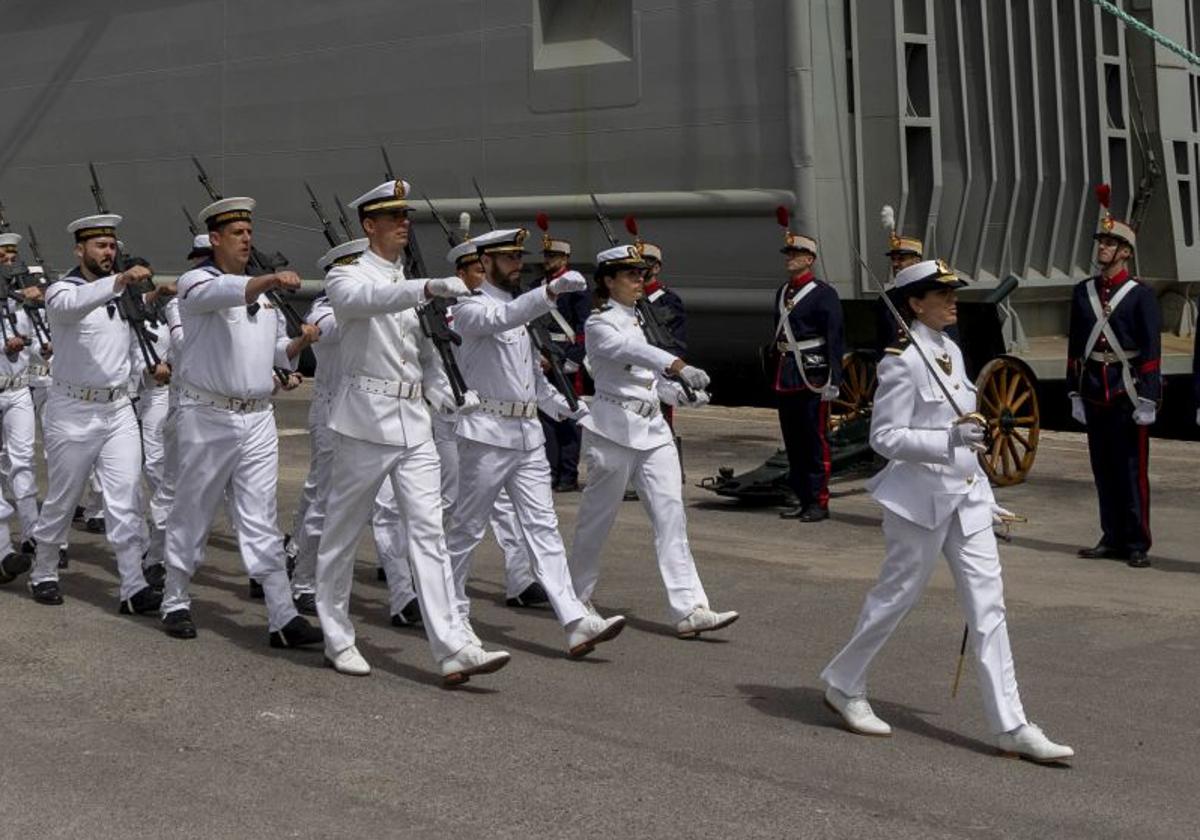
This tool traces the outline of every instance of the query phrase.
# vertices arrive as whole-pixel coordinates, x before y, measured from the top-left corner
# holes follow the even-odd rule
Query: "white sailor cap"
[[[389,180],[355,199],[349,203],[349,207],[358,211],[361,217],[379,212],[405,210],[410,209],[407,198],[411,191],[411,185],[405,180]]]
[[[0,246],[6,246],[15,247],[19,245],[22,240],[22,236],[14,232],[4,232],[0,234]]]
[[[622,245],[603,250],[596,255],[596,264],[598,268],[604,267],[627,268],[644,268],[645,264],[636,245]]]
[[[467,240],[451,248],[447,255],[447,261],[456,267],[480,260],[479,259],[478,249],[474,240]]]
[[[193,259],[205,255],[211,251],[212,247],[209,236],[206,232],[205,234],[196,234],[193,239],[192,248],[188,255],[188,259]]]
[[[97,214],[83,217],[72,222],[67,227],[67,232],[74,235],[76,242],[82,242],[89,239],[101,237],[116,237],[116,227],[122,222],[122,216],[114,214]]]
[[[926,260],[907,267],[895,275],[894,286],[895,290],[924,291],[934,288],[959,288],[968,284],[961,278],[943,260]]]
[[[328,272],[332,267],[349,263],[356,259],[367,249],[369,242],[366,238],[359,238],[334,246],[321,256],[317,263],[319,269],[323,272]]]
[[[490,253],[524,253],[524,244],[528,236],[528,231],[523,228],[490,231],[473,238],[473,242],[479,254]]]
[[[203,208],[200,212],[200,218],[206,225],[209,231],[215,230],[225,224],[240,221],[251,221],[256,202],[253,198],[245,197],[231,197],[218,200]]]

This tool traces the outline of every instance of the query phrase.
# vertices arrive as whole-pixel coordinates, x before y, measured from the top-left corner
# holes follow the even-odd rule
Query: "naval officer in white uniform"
[[[673,432],[660,411],[660,401],[672,406],[707,404],[707,373],[648,343],[635,306],[644,293],[645,262],[635,246],[622,245],[598,253],[594,293],[598,299],[610,301],[586,321],[585,334],[588,366],[596,386],[591,411],[582,421],[588,481],[583,491],[569,565],[578,597],[589,604],[599,576],[601,551],[619,511],[627,485],[631,482],[651,519],[660,573],[667,591],[670,617],[678,636],[685,639],[726,627],[738,619],[738,613],[711,611],[688,542],[682,492],[681,469]],[[695,403],[688,402],[682,385],[667,376],[677,377],[694,389]]]
[[[563,396],[547,382],[525,324],[551,310],[557,294],[586,289],[586,282],[580,275],[569,273],[518,296],[526,230],[493,230],[474,239],[486,277],[481,289],[453,306],[452,324],[463,340],[456,353],[466,384],[480,394],[480,410],[458,420],[459,464],[458,496],[447,533],[447,545],[453,565],[458,608],[464,620],[469,620],[469,603],[465,590],[471,555],[482,538],[502,489],[512,502],[537,576],[565,632],[568,655],[579,657],[620,633],[626,621],[622,615],[605,619],[585,607],[575,594],[553,504],[550,473],[538,408],[553,417],[581,419],[588,411],[582,402],[574,413]]]
[[[49,487],[38,521],[31,534],[38,547],[30,581],[33,599],[52,606],[63,603],[58,584],[59,545],[64,544],[76,505],[93,468],[101,488],[109,542],[115,552],[120,578],[120,611],[127,614],[152,612],[158,608],[162,593],[147,584],[141,567],[149,536],[142,513],[140,432],[129,398],[133,336],[130,325],[118,314],[117,300],[128,284],[136,287],[153,276],[149,267],[135,266],[114,275],[119,215],[105,214],[78,219],[67,227],[74,236],[78,266],[48,288],[46,295],[47,321],[54,337],[53,383],[45,408],[43,422]]]
[[[406,280],[403,269],[403,251],[408,240],[409,184],[401,180],[386,182],[353,201],[370,247],[353,263],[332,268],[324,285],[339,325],[341,377],[328,423],[335,435],[335,456],[317,562],[317,609],[326,635],[325,656],[338,672],[366,676],[371,669],[355,645],[355,633],[349,614],[355,547],[383,481],[390,480],[406,526],[410,563],[431,652],[447,685],[459,685],[475,675],[495,672],[510,661],[508,652],[488,652],[467,632],[454,607],[454,594],[441,517],[439,464],[425,399],[437,410],[455,410],[455,401],[432,341],[422,334],[415,308],[433,297],[454,297],[468,293],[458,277]],[[463,413],[478,407],[478,398],[470,392],[457,409]]]
[[[993,527],[994,518],[1012,515],[998,506],[976,454],[984,448],[985,430],[976,408],[976,390],[966,371],[961,350],[944,332],[957,321],[955,290],[965,284],[941,261],[926,260],[898,272],[891,294],[912,331],[912,341],[889,349],[880,362],[870,435],[871,446],[890,462],[867,485],[873,497],[883,508],[883,529],[888,545],[879,580],[867,596],[850,641],[820,675],[827,684],[826,701],[855,733],[880,736],[891,735],[891,727],[874,714],[866,698],[866,676],[871,662],[926,587],[940,553],[949,564],[969,628],[987,722],[1001,751],[1038,761],[1062,761],[1074,755],[1071,748],[1053,743],[1025,715],[1019,694],[1008,635],[1000,564]]]
[[[284,271],[253,277],[245,274],[251,251],[253,198],[222,198],[199,213],[209,232],[212,258],[178,278],[178,297],[183,337],[180,355],[177,414],[174,443],[178,469],[174,491],[175,499],[167,519],[165,554],[167,567],[162,608],[163,629],[172,637],[188,639],[197,635],[190,611],[189,585],[202,560],[213,517],[226,492],[230,493],[242,559],[251,578],[262,584],[268,613],[269,644],[274,648],[318,644],[322,633],[297,614],[291,598],[281,535],[277,523],[278,438],[271,399],[275,384],[275,368],[294,369],[296,357],[319,336],[316,329],[306,325],[299,336],[288,339],[284,314],[270,302],[267,292],[299,289],[301,280],[294,272]]]

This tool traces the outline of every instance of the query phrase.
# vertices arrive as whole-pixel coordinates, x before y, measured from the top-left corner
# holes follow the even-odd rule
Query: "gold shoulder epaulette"
[[[907,335],[900,335],[895,343],[885,348],[885,353],[893,355],[902,355],[909,345],[909,341]]]

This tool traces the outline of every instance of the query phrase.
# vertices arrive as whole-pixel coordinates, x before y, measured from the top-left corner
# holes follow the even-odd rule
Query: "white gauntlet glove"
[[[949,440],[951,448],[965,447],[977,452],[985,451],[985,429],[976,422],[968,420],[956,424],[949,430]]]
[[[711,380],[707,373],[701,369],[690,365],[685,365],[679,372],[678,376],[690,387],[695,390],[702,390],[707,388]]]
[[[583,291],[587,289],[587,280],[577,271],[571,270],[556,278],[548,283],[547,287],[550,293],[554,295],[564,294],[574,292]]]
[[[481,400],[477,393],[473,390],[468,390],[463,393],[463,404],[455,408],[455,413],[459,416],[465,416],[473,413],[481,407]]]
[[[462,280],[457,277],[432,278],[426,281],[425,290],[428,297],[443,297],[454,298],[471,296],[470,290]]]
[[[831,402],[837,399],[840,393],[840,389],[838,386],[831,384],[826,384],[821,390],[821,402]]]
[[[1071,413],[1073,418],[1082,425],[1086,425],[1086,416],[1082,398],[1077,394],[1070,395],[1071,405]]]
[[[590,410],[585,402],[579,400],[577,409],[573,412],[569,413],[560,419],[569,419],[578,422],[590,415]]]
[[[1154,401],[1143,398],[1139,398],[1138,403],[1133,412],[1133,419],[1135,423],[1140,426],[1148,426],[1154,423],[1156,419],[1156,405]]]
[[[689,402],[685,397],[677,404],[681,407],[686,407],[697,408],[706,405],[710,403],[710,396],[708,392],[704,390],[694,390],[695,400]]]
[[[1017,518],[1015,514],[994,502],[991,505],[991,509],[993,524],[998,525],[1004,525],[1008,521],[1012,521]]]

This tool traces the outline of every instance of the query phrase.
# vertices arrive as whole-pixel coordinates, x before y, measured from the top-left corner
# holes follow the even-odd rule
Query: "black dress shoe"
[[[376,568],[376,577],[377,581],[382,582],[386,582],[387,578],[384,568],[380,566]]]
[[[62,570],[69,568],[69,561],[68,552],[66,547],[60,547],[58,554],[58,569]]]
[[[149,586],[160,590],[164,587],[166,571],[164,563],[156,563],[143,568],[143,575],[146,582]]]
[[[780,512],[779,517],[785,519],[792,519],[804,522],[815,522],[824,520],[829,518],[829,514],[828,509],[816,504],[810,504],[806,505],[797,505],[784,511]]]
[[[623,497],[623,501],[629,502],[630,501],[639,501],[639,495],[635,489],[627,489],[624,493]]]
[[[257,580],[251,578],[249,582],[249,596],[251,599],[262,600],[266,597],[265,596],[262,586]]]
[[[84,525],[85,530],[91,533],[102,534],[106,533],[106,520],[102,517],[90,517],[85,520]]]
[[[322,643],[324,639],[322,631],[310,624],[302,616],[296,616],[280,630],[269,632],[270,646],[274,648],[289,648]]]
[[[57,581],[42,581],[44,582],[30,585],[30,589],[33,599],[40,604],[49,605],[59,605],[63,604],[63,599]]]
[[[398,614],[391,614],[391,624],[395,627],[400,627],[417,626],[422,624],[422,616],[418,599],[414,597],[402,608]]]
[[[318,615],[314,593],[303,593],[294,597],[293,602],[295,607],[298,612],[304,615],[314,616]]]
[[[194,639],[198,634],[188,609],[180,609],[168,613],[161,619],[165,631],[170,637],[181,639]]]
[[[0,584],[11,582],[18,576],[28,571],[32,565],[33,559],[32,555],[22,551],[9,553],[0,562]]]
[[[32,555],[36,554],[37,541],[31,537],[26,539],[21,543],[20,550],[22,553],[26,553]]]
[[[532,607],[542,605],[548,603],[549,599],[545,590],[540,583],[535,581],[525,588],[522,592],[515,596],[506,599],[506,605],[510,607]]]
[[[156,611],[160,608],[163,596],[162,591],[151,586],[146,586],[135,593],[129,598],[122,601],[118,612],[123,615],[130,615],[135,614],[142,615]]]
[[[1143,568],[1150,567],[1151,563],[1145,551],[1131,550],[1128,555],[1127,559],[1127,563],[1130,567],[1137,568]]]
[[[571,492],[578,492],[581,488],[577,480],[567,480],[556,483],[553,487],[554,492],[568,493]]]
[[[1077,554],[1080,558],[1093,559],[1106,559],[1110,558],[1123,559],[1127,556],[1126,552],[1116,548],[1111,547],[1102,542],[1100,542],[1093,547],[1080,549]]]
[[[77,522],[83,520],[85,512],[84,507],[78,504],[75,508],[73,515],[73,521]]]

